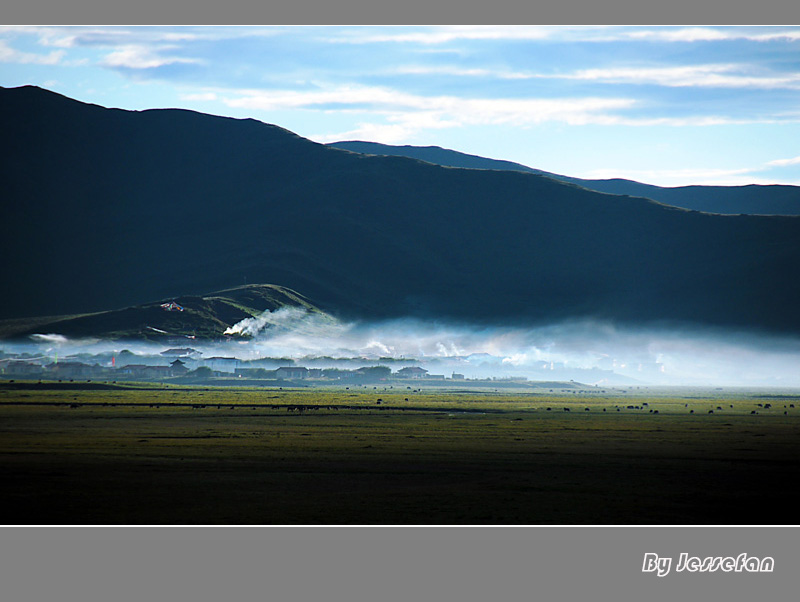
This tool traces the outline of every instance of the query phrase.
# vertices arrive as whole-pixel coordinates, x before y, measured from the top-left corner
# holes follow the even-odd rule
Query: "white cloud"
[[[766,164],[769,166],[776,166],[781,167],[800,164],[800,156],[792,158],[786,159],[780,159],[771,161]]]
[[[657,30],[655,31],[651,30],[635,31],[625,34],[624,37],[636,39],[681,42],[711,41],[731,39],[731,34],[715,29],[694,27],[696,28],[688,28]]]
[[[624,98],[607,98],[505,99],[501,98],[487,99],[463,98],[451,96],[423,96],[406,93],[388,88],[360,86],[340,86],[310,91],[241,91],[237,97],[222,98],[226,105],[233,107],[270,111],[289,109],[346,110],[382,114],[399,123],[418,124],[413,127],[447,127],[460,125],[505,124],[523,126],[555,121],[578,125],[616,119],[604,113],[632,107],[634,100]]]
[[[466,68],[454,66],[442,65],[434,66],[408,65],[406,66],[401,66],[396,69],[392,70],[392,74],[405,75],[445,75],[469,77],[488,77],[502,79],[522,79],[541,78],[546,76],[528,73],[481,68]]]
[[[431,112],[410,112],[406,113],[389,114],[384,117],[388,123],[359,122],[355,129],[329,134],[313,135],[309,137],[318,142],[324,143],[345,140],[367,140],[387,144],[393,144],[406,143],[421,131],[461,126],[459,122],[452,120],[447,120],[441,113]]]
[[[637,107],[637,100],[629,98],[574,97],[568,98],[466,98],[451,96],[421,96],[383,87],[355,86],[335,86],[307,91],[289,90],[266,91],[257,90],[220,91],[218,97],[226,106],[253,111],[314,110],[330,114],[348,114],[362,117],[355,129],[310,137],[321,142],[358,138],[393,144],[410,140],[418,133],[425,130],[483,125],[527,127],[550,122],[574,125],[699,127],[761,123],[777,123],[777,119],[759,118],[738,119],[722,115],[665,117],[630,117],[624,111]],[[788,116],[779,121],[797,121],[800,117]]]
[[[440,44],[458,40],[539,40],[551,37],[559,30],[555,27],[549,26],[476,26],[447,26],[431,27],[415,31],[390,31],[378,33],[369,33],[362,36],[362,32],[371,30],[371,28],[351,29],[328,39],[328,41],[358,44],[394,42],[403,43]]]
[[[203,37],[199,32],[185,28],[176,28],[172,30],[144,27],[60,26],[0,26],[0,34],[22,35],[35,36],[39,44],[47,47],[70,48],[81,46],[90,46],[111,47],[119,45],[154,43],[174,43],[194,40]],[[216,35],[218,28],[209,28],[204,36]]]
[[[746,72],[751,69],[748,65],[734,64],[708,64],[671,67],[616,67],[601,69],[587,69],[560,76],[553,76],[568,79],[621,83],[652,84],[673,87],[714,87],[737,88],[761,88],[765,89],[782,88],[800,88],[800,74],[778,75],[751,75]]]
[[[777,75],[753,74],[754,67],[743,64],[707,64],[703,65],[637,67],[614,67],[578,70],[570,73],[548,74],[478,68],[466,68],[446,65],[430,66],[414,65],[402,66],[392,71],[396,74],[427,75],[444,75],[468,77],[487,77],[512,80],[539,79],[561,79],[608,83],[651,84],[669,87],[715,87],[719,88],[800,89],[800,73]]]
[[[737,29],[721,29],[697,27],[689,28],[676,28],[657,30],[640,30],[622,34],[620,38],[636,39],[652,41],[685,42],[733,40],[769,41],[779,40],[794,41],[800,40],[800,30],[788,30],[761,34],[751,33]]]
[[[107,55],[101,64],[108,67],[121,67],[133,69],[147,69],[160,67],[166,65],[180,63],[199,63],[200,61],[196,59],[171,56],[163,56],[158,53],[170,50],[172,47],[164,46],[151,48],[141,45],[135,45],[131,44],[120,47],[116,50]]]
[[[360,105],[372,107],[372,110],[397,106],[424,108],[424,97],[419,97],[387,88],[343,85],[306,91],[300,90],[277,90],[273,91],[253,90],[243,90],[238,92],[239,96],[223,99],[226,104],[233,107],[254,109],[267,111],[300,108],[324,108],[329,105]]]
[[[791,31],[787,31],[774,33],[754,35],[748,38],[749,39],[757,41],[763,41],[784,40],[792,42],[800,40],[800,30],[795,30]]]
[[[68,34],[64,28],[35,26],[0,26],[0,34],[23,35],[38,36],[38,43],[44,46],[67,48],[73,46],[74,38],[75,37],[72,33]]]
[[[0,62],[9,63],[27,64],[54,65],[61,63],[66,51],[60,50],[51,52],[46,55],[19,51],[10,47],[5,41],[0,40]]]
[[[618,118],[606,112],[630,108],[636,103],[633,99],[617,98],[598,98],[588,97],[582,98],[527,99],[449,99],[448,105],[453,115],[458,115],[464,110],[466,121],[472,124],[495,124],[528,125],[554,121],[575,125],[583,125],[591,123],[601,123],[607,119],[613,120]]]
[[[392,70],[392,73],[404,75],[406,74],[415,75],[445,75],[468,76],[477,76],[481,77],[493,75],[495,74],[488,69],[470,68],[470,69],[451,66],[432,66],[411,65],[407,66],[402,66]]]
[[[477,25],[473,26],[441,26],[410,30],[406,28],[397,28],[373,34],[371,27],[351,28],[328,37],[327,41],[357,44],[394,42],[399,43],[416,43],[424,45],[437,45],[460,40],[536,40],[555,39],[574,42],[654,41],[682,43],[745,40],[761,42],[776,41],[794,42],[800,40],[800,29],[788,29],[775,31],[776,27],[764,27],[765,33],[758,33],[760,29],[728,27],[667,27],[660,29],[643,29],[635,27],[577,26],[540,26],[524,25],[488,26]]]

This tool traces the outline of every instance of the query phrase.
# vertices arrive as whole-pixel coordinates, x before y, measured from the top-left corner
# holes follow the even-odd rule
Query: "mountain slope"
[[[408,158],[361,155],[316,144],[283,129],[256,121],[217,117],[181,110],[122,111],[84,104],[38,88],[0,89],[0,127],[4,148],[0,164],[5,232],[0,239],[5,293],[0,296],[0,317],[70,314],[111,309],[232,287],[244,282],[275,282],[303,293],[316,306],[347,318],[421,316],[477,322],[536,323],[579,316],[631,322],[673,321],[800,332],[800,317],[795,310],[800,280],[794,277],[800,256],[800,219],[791,217],[719,216],[677,209],[640,198],[602,194],[536,174],[447,168]]]
[[[273,311],[286,307],[295,307],[319,314],[323,313],[295,291],[274,285],[249,285],[199,296],[184,296],[121,309],[82,315],[0,321],[0,338],[22,338],[34,334],[54,333],[71,337],[97,337],[111,339],[139,339],[160,340],[177,337],[212,339],[221,337],[225,330],[242,320],[260,315],[265,311]]]
[[[392,156],[405,156],[445,166],[481,169],[495,169],[519,171],[542,175],[604,193],[644,197],[669,205],[692,210],[724,214],[783,215],[800,215],[800,187],[784,185],[709,186],[661,187],[623,179],[592,180],[560,175],[531,168],[514,162],[490,159],[436,147],[395,146],[359,141],[344,141],[328,144],[332,147],[362,153]]]

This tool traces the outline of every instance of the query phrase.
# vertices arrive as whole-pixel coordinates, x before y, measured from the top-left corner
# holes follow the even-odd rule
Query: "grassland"
[[[773,391],[659,390],[538,393],[367,388],[269,389],[19,382],[0,384],[0,478],[4,524],[795,524],[799,498],[794,485],[800,474],[800,394]]]

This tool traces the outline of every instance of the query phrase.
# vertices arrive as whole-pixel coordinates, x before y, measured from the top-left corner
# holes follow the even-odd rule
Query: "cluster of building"
[[[393,373],[390,368],[383,366],[371,366],[350,370],[335,368],[308,368],[301,366],[284,366],[273,370],[266,370],[262,368],[234,368],[233,375],[238,378],[266,378],[280,380],[315,380],[338,381],[370,381],[394,379],[410,379],[447,380],[444,375],[429,374],[426,369],[417,366],[405,367]],[[453,375],[453,377],[464,379],[463,375]]]
[[[73,361],[56,361],[46,364],[20,360],[0,360],[0,375],[7,377],[30,378],[43,378],[55,380],[127,376],[132,379],[155,380],[162,378],[171,378],[187,374],[189,370],[183,361],[177,359],[167,366],[159,366],[139,364],[132,364],[121,367],[110,367]]]
[[[384,366],[369,366],[351,370],[335,368],[309,368],[301,366],[283,366],[273,369],[242,367],[246,363],[235,358],[215,357],[198,360],[199,352],[189,349],[172,349],[162,353],[167,364],[156,365],[139,363],[117,366],[113,358],[112,365],[89,364],[72,360],[52,361],[43,363],[19,358],[0,359],[0,376],[7,378],[62,380],[75,379],[121,379],[155,381],[185,376],[282,380],[292,381],[314,379],[330,381],[368,381],[394,379],[412,379],[445,380],[445,375],[429,374],[427,369],[417,366],[407,366],[395,372]],[[460,374],[453,374],[452,378],[457,380],[465,378]],[[179,356],[170,362],[170,356]],[[191,371],[190,366],[196,367]]]

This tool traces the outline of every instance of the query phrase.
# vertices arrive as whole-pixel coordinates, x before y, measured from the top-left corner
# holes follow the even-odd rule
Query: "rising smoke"
[[[352,359],[366,366],[405,361],[449,377],[453,371],[469,378],[524,377],[534,380],[573,380],[590,384],[622,384],[763,386],[800,387],[800,339],[794,337],[670,327],[636,328],[589,320],[574,320],[539,327],[480,326],[416,319],[399,319],[376,322],[342,322],[330,316],[297,308],[284,308],[240,321],[225,332],[230,335],[247,335],[227,342],[190,342],[206,358],[216,356],[235,357],[244,361],[265,358],[293,358],[297,364],[324,367],[326,361]],[[66,357],[79,354],[109,357],[123,349],[144,356],[157,356],[167,348],[167,344],[124,341],[72,340],[57,334],[34,335],[27,344],[0,344],[0,353],[26,353],[31,357]]]

